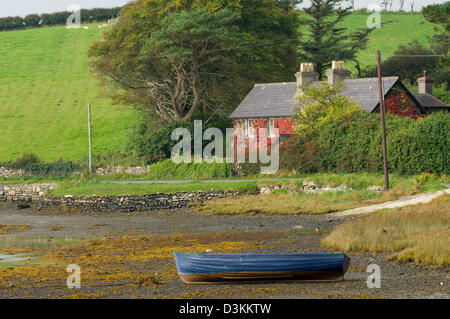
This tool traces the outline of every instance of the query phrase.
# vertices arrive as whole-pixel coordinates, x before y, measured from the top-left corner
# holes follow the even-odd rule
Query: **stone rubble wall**
[[[111,175],[120,175],[124,174],[135,175],[144,175],[148,173],[150,169],[150,166],[136,167],[109,166],[111,167],[97,168],[95,171],[96,174],[100,176]],[[0,167],[0,177],[5,178],[14,178],[28,176],[32,175],[26,173],[23,169],[11,169]]]
[[[57,188],[57,183],[30,183],[28,184],[24,183],[22,184],[16,184],[0,185],[0,200],[6,201],[25,201],[36,200],[46,195],[47,191]]]
[[[14,178],[26,176],[25,172],[23,170],[19,169],[9,169],[2,167],[0,167],[0,177],[7,178]]]
[[[99,213],[122,212],[137,212],[149,210],[174,209],[186,207],[189,203],[200,202],[236,195],[239,193],[235,192],[208,192],[198,191],[196,192],[180,192],[172,194],[158,193],[159,194],[137,195],[101,196],[90,196],[76,197],[72,196],[58,197],[45,196],[37,202],[39,211],[47,208],[54,209],[58,209],[70,211],[80,211],[85,213],[94,212]]]
[[[110,175],[130,174],[131,175],[144,175],[148,173],[150,169],[150,166],[136,167],[129,167],[113,166],[115,167],[110,167],[100,168],[96,169],[96,174],[101,176]]]
[[[316,185],[313,181],[303,181],[302,186],[297,186],[293,184],[279,185],[267,185],[259,187],[259,194],[269,194],[276,190],[284,190],[290,193],[296,193],[300,192],[313,193],[329,192],[344,191],[352,190],[344,185],[336,186],[338,187],[320,186]]]
[[[189,203],[206,201],[221,198],[240,195],[240,193],[232,191],[227,192],[211,191],[181,192],[170,194],[163,193],[140,195],[95,196],[82,196],[78,197],[70,195],[62,196],[48,196],[46,191],[54,189],[59,185],[55,183],[31,183],[29,184],[16,184],[0,185],[0,201],[25,202],[34,202],[39,209],[48,208],[52,208],[72,210],[87,212],[136,212],[146,210],[170,209],[186,207]],[[352,189],[341,185],[337,187],[318,186],[311,182],[305,181],[300,187],[292,184],[282,185],[267,185],[259,187],[259,194],[269,194],[278,189],[282,189],[292,193],[304,192],[311,193],[315,193],[331,191],[346,191]],[[372,186],[367,190],[378,191],[382,187],[376,186]]]
[[[46,194],[48,190],[56,189],[57,183],[31,183],[29,184],[16,184],[0,185],[0,201],[23,202],[33,202],[39,210],[44,208],[73,210],[85,212],[137,212],[145,210],[152,210],[182,208],[193,202],[201,202],[218,198],[238,195],[238,192],[201,191],[191,192],[180,192],[172,194],[159,193],[155,194],[138,195],[98,196],[74,196],[70,195],[62,196],[50,196]]]

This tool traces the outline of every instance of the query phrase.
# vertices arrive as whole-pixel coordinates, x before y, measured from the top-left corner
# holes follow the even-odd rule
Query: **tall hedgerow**
[[[382,148],[380,121],[379,114],[362,113],[340,118],[327,123],[307,139],[298,138],[296,171],[305,173],[314,172],[370,172],[382,170]],[[420,119],[414,120],[390,114],[386,115],[386,127],[388,158],[388,165],[391,173],[419,174],[424,172],[449,174],[450,170],[449,150],[450,146],[450,114],[446,112],[439,112]]]

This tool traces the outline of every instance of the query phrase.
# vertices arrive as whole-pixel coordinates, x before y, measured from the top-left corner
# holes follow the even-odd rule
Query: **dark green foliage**
[[[114,8],[101,8],[85,9],[81,9],[81,21],[85,23],[92,22],[97,22],[110,20],[110,19],[118,17],[121,7],[118,7]]]
[[[30,153],[24,153],[23,155],[15,160],[4,163],[0,163],[0,167],[5,167],[11,169],[20,169],[24,170],[28,174],[34,176],[69,176],[81,170],[81,166],[78,164],[68,161],[70,162],[63,161],[62,159],[51,163],[46,163],[42,162],[37,155]]]
[[[191,149],[193,153],[194,126],[194,122],[179,122],[164,126],[161,130],[155,130],[149,123],[143,122],[139,127],[133,139],[135,147],[139,156],[148,164],[154,163],[171,157],[172,148],[180,141],[172,141],[171,138],[172,132],[177,128],[185,128],[190,131],[192,140]],[[203,125],[203,132],[210,127],[215,127],[221,129],[224,138],[225,138],[227,122],[222,120]],[[211,141],[203,141],[203,147],[205,147]]]
[[[25,27],[24,20],[22,17],[16,16],[17,17],[12,17],[0,18],[0,31],[7,30],[13,30],[22,29]]]
[[[75,173],[80,171],[80,166],[71,162],[58,161],[51,163],[31,163],[22,168],[23,170],[33,176],[70,176]]]
[[[430,40],[431,45],[435,53],[442,56],[440,58],[435,73],[433,74],[435,82],[440,83],[445,83],[447,92],[450,86],[450,59],[449,55],[450,43],[450,1],[440,4],[430,5],[422,9],[422,13],[427,20],[436,24],[435,30],[436,32]]]
[[[437,4],[429,5],[425,7],[422,9],[422,13],[427,20],[433,23],[443,25],[447,31],[450,31],[450,1],[441,4]]]
[[[305,62],[313,62],[315,69],[319,74],[322,79],[326,69],[329,68],[333,60],[349,60],[354,61],[358,64],[356,60],[356,53],[366,45],[368,40],[369,34],[375,29],[361,28],[349,34],[346,28],[337,26],[343,21],[345,17],[351,14],[351,7],[342,7],[345,1],[341,0],[311,0],[311,6],[304,9],[305,15],[302,15],[301,22],[307,29],[307,35],[301,42],[299,53],[301,59]]]
[[[30,14],[25,17],[24,20],[26,27],[38,27],[40,26],[39,21],[40,23],[41,18],[39,15],[35,14]]]
[[[146,64],[155,68],[156,72],[149,73],[145,79],[148,86],[148,100],[153,102],[156,114],[160,115],[169,123],[176,121],[188,121],[198,109],[205,115],[217,110],[217,95],[208,93],[206,87],[226,88],[221,74],[231,74],[236,67],[235,62],[237,56],[233,50],[242,43],[243,39],[235,24],[239,16],[230,10],[226,9],[212,13],[205,10],[197,10],[189,12],[171,13],[161,20],[161,29],[153,31],[142,50],[142,59]],[[161,85],[161,83],[169,83],[169,85]]]
[[[304,1],[300,0],[276,0],[276,5],[283,9],[287,11],[294,9],[296,9],[297,5],[298,5]]]
[[[43,25],[49,26],[54,25],[61,25],[66,23],[68,17],[70,16],[71,12],[67,12],[63,11],[64,12],[58,12],[50,14],[42,14],[41,17],[43,21]]]
[[[190,113],[184,111],[198,104],[198,114],[192,118],[209,119],[210,114],[228,115],[248,92],[255,82],[269,82],[290,81],[297,68],[296,42],[298,38],[298,17],[296,12],[288,7],[283,8],[274,0],[211,0],[207,1],[149,0],[141,0],[128,3],[121,12],[118,24],[105,32],[104,39],[93,44],[89,52],[94,70],[109,84],[113,83],[111,95],[115,102],[127,105],[132,105],[147,112],[151,116],[156,115],[169,123],[188,120]],[[210,51],[208,63],[203,65],[195,77],[194,61],[180,67],[174,64],[184,62],[178,59],[163,59],[167,52],[167,44],[171,52],[175,49],[190,48],[199,41],[192,41],[188,20],[195,24],[203,17],[222,17],[225,10],[232,13],[234,17],[226,23],[206,24],[202,26],[205,35],[215,35],[220,28],[228,26],[225,31],[230,34],[237,32],[240,36],[238,41],[214,41],[213,37],[204,48]],[[174,109],[173,98],[183,101],[182,116],[173,116],[180,111]],[[171,35],[165,44],[162,33]],[[183,27],[179,33],[172,32],[176,27]],[[196,82],[197,100],[193,93]],[[214,46],[217,51],[211,51],[210,45]],[[216,58],[216,63],[209,63]],[[167,68],[169,62],[173,65]]]
[[[307,140],[301,140],[297,147],[297,154],[300,154],[296,170],[303,173],[320,172],[369,172],[382,171],[381,132],[379,115],[365,113],[349,117],[344,117],[333,122],[328,123],[318,132]],[[388,164],[391,173],[419,174],[424,172],[431,173],[441,173],[448,174],[450,170],[450,160],[449,156],[450,144],[450,113],[444,112],[430,115],[423,119],[414,120],[393,115],[387,114],[386,119],[387,148],[388,152]]]
[[[382,72],[382,76],[399,76],[403,82],[413,85],[420,76],[423,76],[423,71],[425,70],[433,76],[434,71],[435,71],[439,61],[438,57],[429,56],[435,54],[432,50],[428,49],[423,46],[416,40],[405,46],[401,46],[394,52],[394,56],[383,59],[381,67]],[[377,66],[373,66],[362,71],[362,77],[377,77]],[[413,55],[429,55],[425,57],[418,57]]]
[[[3,167],[11,169],[21,169],[28,165],[29,164],[37,164],[41,162],[38,156],[34,154],[30,153],[25,153],[19,157],[15,160],[9,161],[4,163],[0,163],[0,167]]]
[[[16,30],[25,28],[26,27],[38,27],[42,25],[50,26],[55,25],[61,25],[66,23],[67,19],[73,12],[63,11],[49,14],[44,14],[40,15],[36,14],[30,14],[24,18],[20,17],[12,17],[0,18],[0,31]],[[115,8],[105,8],[83,9],[81,11],[81,22],[86,23],[103,21],[107,21],[118,16],[121,9],[121,7],[117,7]],[[40,24],[40,19],[43,22]]]
[[[171,141],[171,135],[174,129],[181,127],[188,128],[192,133],[193,129],[193,123],[176,123],[169,125],[158,131],[156,131],[147,123],[142,123],[138,129],[137,133],[134,139],[136,148],[139,156],[144,158],[147,163],[154,163],[164,159],[170,158],[172,148],[178,141]]]

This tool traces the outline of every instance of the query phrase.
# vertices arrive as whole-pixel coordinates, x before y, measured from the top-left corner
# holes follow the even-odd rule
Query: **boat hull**
[[[187,284],[218,283],[224,283],[237,281],[242,282],[273,281],[334,281],[343,280],[345,272],[347,271],[350,263],[350,258],[344,254],[199,254],[174,252],[177,269],[181,279]]]

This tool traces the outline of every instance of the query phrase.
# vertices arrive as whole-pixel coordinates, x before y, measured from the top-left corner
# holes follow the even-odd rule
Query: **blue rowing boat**
[[[346,254],[340,253],[308,253],[300,254],[296,253],[284,254],[219,254],[174,252],[174,255],[178,273],[181,278],[186,284],[238,281],[285,280],[330,281],[342,280],[349,267],[350,259]]]

